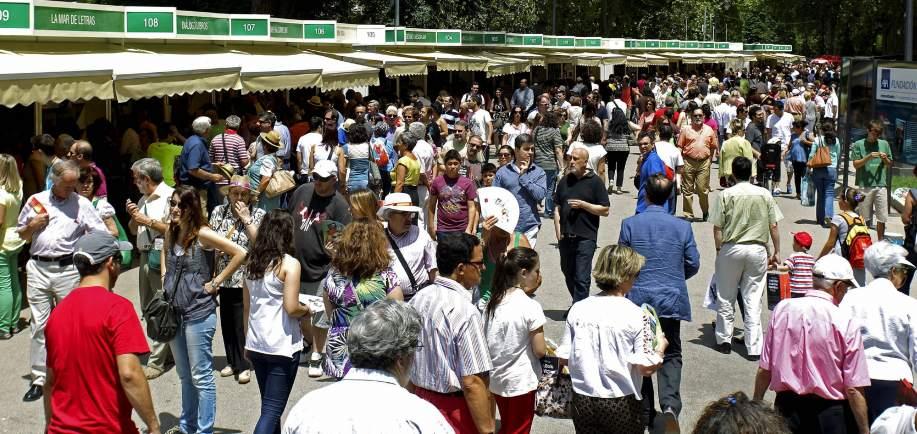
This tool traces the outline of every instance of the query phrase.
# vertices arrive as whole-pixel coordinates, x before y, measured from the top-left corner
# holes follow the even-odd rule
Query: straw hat
[[[314,95],[308,100],[308,104],[315,108],[323,107],[323,105],[320,97],[316,95]]]
[[[281,139],[280,134],[276,131],[273,130],[266,133],[261,133],[260,136],[262,142],[279,149],[281,148]]]
[[[405,193],[391,193],[385,197],[382,206],[378,212],[378,216],[383,219],[387,219],[388,217],[389,211],[398,211],[405,212],[418,213],[422,210],[413,204],[409,195]]]
[[[248,191],[252,195],[257,193],[257,190],[252,188],[250,183],[249,178],[243,175],[235,175],[231,177],[229,184],[221,186],[219,190],[223,196],[229,196],[229,190],[233,188],[242,188]]]

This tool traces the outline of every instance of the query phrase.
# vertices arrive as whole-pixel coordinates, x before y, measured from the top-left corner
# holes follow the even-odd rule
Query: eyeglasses
[[[334,175],[326,176],[328,177],[322,177],[317,175],[313,178],[318,182],[327,182],[333,179],[334,177]]]
[[[692,115],[692,118],[702,118],[705,116],[702,114],[696,114]]]
[[[471,265],[473,266],[479,270],[483,270],[485,267],[483,260],[482,261],[468,262],[466,262],[467,265]]]
[[[459,134],[460,135],[465,134],[466,130],[462,129],[456,129],[455,132],[455,134]]]
[[[497,155],[501,158],[510,158],[511,156],[511,154],[509,153],[502,153],[502,152]]]

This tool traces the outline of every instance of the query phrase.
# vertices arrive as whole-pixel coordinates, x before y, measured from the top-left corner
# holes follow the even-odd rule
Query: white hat
[[[792,95],[797,96],[801,93],[800,89],[796,88],[792,90]]]
[[[812,272],[814,277],[819,277],[830,280],[846,281],[854,287],[860,287],[853,273],[853,270],[848,260],[836,254],[830,254],[824,256],[818,260],[815,264]]]
[[[770,144],[782,144],[782,140],[778,137],[771,137],[773,138],[769,139],[767,143]]]
[[[422,210],[418,207],[414,206],[410,196],[405,193],[391,193],[384,198],[382,207],[380,209],[377,214],[380,218],[385,219],[388,217],[388,211],[391,210],[405,212],[419,213]]]
[[[332,161],[326,160],[321,160],[316,162],[315,166],[312,171],[312,174],[320,177],[325,178],[332,176],[336,176],[338,170],[336,165]]]

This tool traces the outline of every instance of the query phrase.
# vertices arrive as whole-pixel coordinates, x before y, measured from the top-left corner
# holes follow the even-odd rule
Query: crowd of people
[[[894,160],[880,122],[871,122],[867,137],[850,145],[857,186],[844,189],[833,211],[840,147],[836,132],[838,70],[797,65],[778,68],[646,76],[579,77],[573,82],[528,83],[487,93],[475,82],[466,93],[442,91],[431,101],[419,89],[410,90],[410,102],[367,100],[357,92],[309,97],[291,106],[275,101],[255,113],[204,107],[185,136],[175,127],[158,128],[142,113],[125,130],[119,148],[140,199],[115,202],[105,172],[89,135],[36,136],[26,157],[0,156],[0,339],[22,331],[17,263],[24,262],[31,331],[31,382],[24,401],[45,400],[48,431],[131,432],[133,408],[153,434],[161,431],[147,383],[173,368],[181,382],[180,417],[169,433],[213,433],[217,407],[215,373],[246,385],[254,375],[262,402],[254,433],[385,432],[529,433],[544,383],[542,359],[554,357],[569,380],[568,414],[577,432],[643,433],[649,426],[680,433],[682,358],[681,323],[693,319],[686,284],[701,268],[692,222],[711,222],[717,258],[709,298],[716,313],[716,350],[731,354],[736,311],[743,317],[746,358],[759,364],[752,400],[741,391],[709,404],[693,431],[697,433],[863,433],[913,412],[899,402],[899,381],[913,379],[916,302],[908,296],[915,254],[885,240],[887,170]],[[543,265],[536,250],[543,220],[551,220],[570,304],[564,316],[563,338],[555,349],[545,337],[546,315],[537,297]],[[829,229],[829,240],[815,257],[809,232],[794,233],[792,256],[780,258],[780,209],[773,197],[786,194],[808,203],[813,189],[817,224]],[[610,213],[610,196],[629,192],[633,180],[634,212],[622,222],[616,245],[597,246],[601,220]],[[777,304],[770,322],[762,324],[762,305],[769,271],[790,274],[791,296]],[[139,268],[140,321],[129,301],[111,292],[122,268],[133,264]],[[338,380],[298,399],[282,422],[301,363],[309,377]],[[519,211],[513,222],[489,203],[501,189]],[[214,367],[213,342],[219,320],[227,364]],[[711,198],[711,169],[716,161],[721,191]],[[628,158],[638,149],[637,172],[625,174]],[[768,389],[777,393],[773,407],[760,401]],[[901,219],[910,225],[915,190]],[[680,195],[683,215],[675,216]]]

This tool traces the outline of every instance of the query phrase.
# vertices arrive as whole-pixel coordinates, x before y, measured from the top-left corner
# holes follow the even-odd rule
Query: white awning
[[[646,59],[642,57],[634,55],[628,55],[626,58],[626,66],[629,67],[639,68],[644,67],[648,67],[648,63]]]
[[[426,60],[431,65],[435,65],[438,71],[486,71],[488,63],[486,59],[445,52],[436,51],[412,52],[407,51],[403,52],[385,52],[391,54],[398,56],[404,56],[422,59]]]
[[[86,100],[97,98],[105,100],[114,98],[113,71],[110,66],[98,63],[82,54],[41,54],[0,50],[0,61],[4,66],[0,71],[0,105],[11,107],[36,103],[45,104],[51,102]]]
[[[532,66],[545,66],[545,56],[543,55],[526,52],[513,52],[509,53],[503,52],[494,52],[485,54],[493,54],[499,56],[507,56],[515,58],[529,60]]]
[[[500,55],[483,52],[475,56],[487,60],[487,78],[493,77],[511,75],[518,73],[527,72],[530,70],[531,63],[529,60],[511,57],[506,55]]]
[[[621,65],[625,64],[626,56],[613,53],[580,52],[573,54],[577,66],[589,66],[612,65]]]
[[[311,50],[317,54],[363,65],[382,69],[387,77],[396,77],[418,75],[427,75],[427,61],[409,57],[399,56],[378,52],[371,52],[345,49],[340,51],[324,49],[320,51],[316,50]]]
[[[649,65],[658,65],[667,66],[670,60],[665,57],[654,54],[648,53],[641,53],[639,56],[645,59]]]

